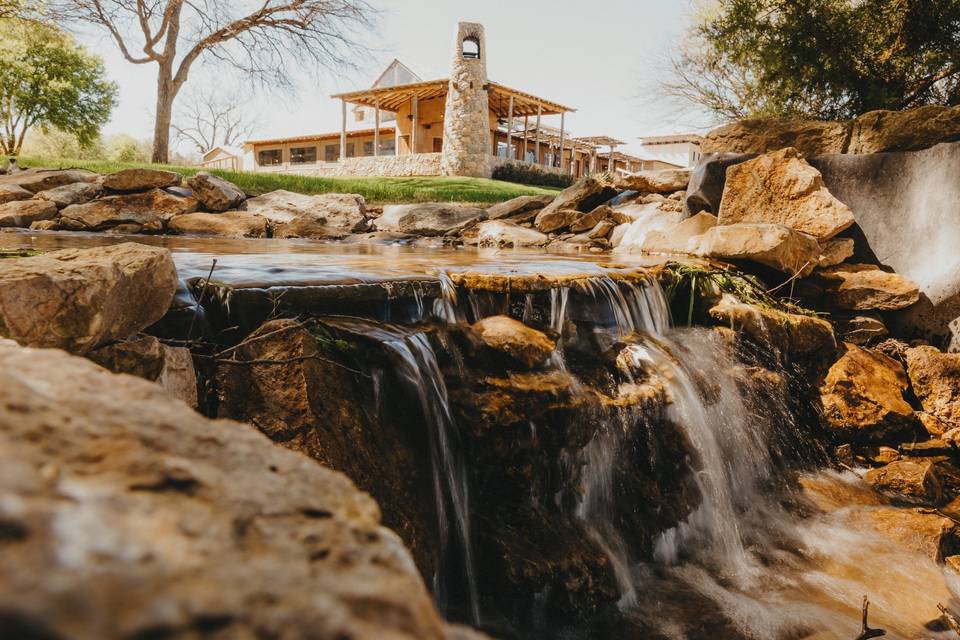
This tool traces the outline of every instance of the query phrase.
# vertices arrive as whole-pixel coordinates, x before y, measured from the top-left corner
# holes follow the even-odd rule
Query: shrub
[[[508,163],[496,167],[492,174],[492,179],[530,185],[537,185],[551,187],[565,188],[576,182],[572,176],[558,174],[541,170],[532,165],[524,165]]]

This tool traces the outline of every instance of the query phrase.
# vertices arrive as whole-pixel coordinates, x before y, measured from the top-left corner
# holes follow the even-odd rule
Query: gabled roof
[[[422,78],[399,60],[395,58],[373,82],[370,88],[380,88],[412,83],[421,82]],[[384,80],[392,73],[406,76],[405,82],[399,83],[395,83]]]
[[[202,157],[205,159],[216,151],[221,150],[229,155],[236,156],[240,156],[244,155],[243,149],[238,147],[226,145],[218,145],[204,153]]]

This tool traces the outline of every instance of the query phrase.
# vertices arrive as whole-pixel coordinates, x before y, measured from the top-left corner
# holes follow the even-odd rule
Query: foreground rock
[[[209,235],[227,237],[266,237],[268,232],[268,224],[265,218],[242,211],[232,211],[218,214],[200,212],[181,215],[171,218],[167,226],[170,231],[178,234],[201,235]]]
[[[760,156],[729,168],[721,202],[718,223],[724,225],[746,222],[779,224],[813,236],[820,241],[825,241],[853,225],[854,217],[851,209],[835,198],[823,185],[821,174],[804,160],[796,149],[788,148]]]
[[[244,201],[243,210],[264,217],[273,224],[285,224],[302,219],[318,223],[330,228],[349,233],[362,231],[366,229],[367,224],[365,202],[362,196],[354,194],[328,194],[308,195],[295,193],[283,190],[278,190]]]
[[[167,346],[153,336],[143,336],[100,347],[86,355],[89,359],[115,373],[124,373],[155,382],[165,389],[170,396],[181,400],[192,407],[196,407],[198,398],[196,373],[189,348]]]
[[[934,417],[948,428],[960,427],[960,354],[953,353],[945,354],[930,346],[920,346],[906,350],[907,370],[914,392],[926,413]]]
[[[94,183],[79,182],[53,188],[37,193],[35,198],[52,202],[60,209],[64,208],[70,205],[87,203],[99,196],[101,192],[100,184]]]
[[[958,538],[958,526],[950,519],[933,513],[925,513],[921,510],[886,508],[880,508],[869,511],[867,520],[879,534],[906,550],[920,553],[934,562],[942,562],[946,557],[957,553],[960,542]]]
[[[106,175],[103,180],[103,187],[112,191],[125,192],[135,192],[161,188],[177,186],[182,182],[182,176],[178,173],[164,170],[141,168],[131,168],[122,170]]]
[[[159,320],[168,310],[178,285],[176,271],[169,250],[132,243],[88,249],[67,249],[33,257],[0,260],[0,335],[30,346],[62,348],[82,354],[106,342],[125,339]]]
[[[685,219],[665,230],[652,230],[647,233],[640,247],[642,251],[650,253],[675,254],[696,254],[700,251],[700,247],[705,233],[717,225],[717,218],[709,213],[702,212]]]
[[[248,425],[205,419],[149,382],[107,372],[90,362],[55,351],[2,346],[0,354],[0,513],[4,534],[0,552],[0,599],[4,604],[3,623],[34,637],[117,639],[154,636],[160,629],[166,637],[231,637],[443,639],[449,637],[412,562],[396,535],[380,526],[378,505],[344,477],[301,455],[275,446]]]
[[[16,184],[0,184],[0,204],[4,204],[15,201],[24,200],[32,198],[34,193]]]
[[[548,236],[534,229],[523,227],[508,220],[489,220],[480,223],[477,228],[477,241],[479,246],[506,247],[537,247],[546,245],[549,241]]]
[[[657,193],[661,194],[672,193],[685,190],[689,183],[691,170],[683,169],[676,170],[642,171],[634,175],[618,177],[615,183],[618,189],[634,191],[641,193]]]
[[[845,353],[830,369],[821,388],[825,422],[839,441],[878,442],[910,429],[914,419],[913,410],[903,395],[908,386],[906,374],[898,362],[882,354],[847,343]]]
[[[938,478],[936,466],[932,462],[923,460],[895,460],[882,467],[870,470],[864,476],[865,481],[879,491],[891,495],[895,498],[911,502],[933,506],[940,502],[943,494],[941,484]]]
[[[500,315],[485,318],[475,323],[473,328],[488,347],[504,354],[514,361],[527,368],[533,368],[543,363],[552,353],[556,345],[543,333],[507,316]]]
[[[474,223],[485,219],[486,213],[483,209],[438,203],[428,203],[424,204],[392,205],[384,207],[383,215],[376,220],[377,230],[404,233],[430,237],[459,232]]]
[[[538,214],[535,220],[535,224],[538,230],[545,233],[549,233],[564,228],[564,219],[567,225],[580,216],[557,216],[558,212],[565,210],[577,211],[581,213],[586,213],[607,202],[617,194],[617,189],[594,177],[586,177],[565,189],[548,205]]]
[[[847,123],[784,119],[757,118],[737,121],[710,131],[704,138],[701,144],[701,153],[706,154],[721,152],[761,154],[789,147],[795,148],[806,155],[829,153],[843,153],[847,143],[848,128]]]
[[[0,185],[16,185],[34,194],[57,187],[80,182],[92,183],[100,180],[100,175],[91,171],[72,169],[63,170],[29,169],[4,176],[0,176]]]
[[[544,208],[554,200],[554,196],[550,195],[545,195],[541,196],[519,196],[510,200],[494,205],[487,209],[487,220],[496,220],[504,218],[516,219],[528,217],[532,219],[538,211]]]
[[[235,185],[224,179],[206,172],[200,172],[189,178],[187,182],[195,197],[205,209],[215,212],[220,212],[237,208],[246,198],[245,194]]]
[[[820,245],[814,237],[807,234],[795,231],[786,226],[774,224],[745,224],[718,225],[704,232],[698,251],[699,255],[738,261],[750,261],[759,263],[789,274],[809,274],[817,264],[820,253]]]
[[[817,277],[823,282],[832,302],[840,309],[851,310],[867,310],[890,311],[906,308],[916,303],[920,295],[919,287],[913,281],[899,274],[884,271],[873,265],[863,264],[842,264],[817,271]]]
[[[57,214],[57,207],[54,203],[43,200],[21,200],[0,204],[0,227],[29,227],[35,222],[53,219]]]
[[[84,204],[71,205],[61,211],[56,227],[60,229],[80,231],[97,231],[114,230],[135,233],[159,233],[163,231],[165,222],[176,216],[193,212],[197,209],[198,202],[194,198],[175,196],[158,188],[144,193],[109,196]]]

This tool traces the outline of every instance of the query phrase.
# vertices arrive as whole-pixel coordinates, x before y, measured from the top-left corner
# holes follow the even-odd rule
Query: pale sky
[[[481,22],[486,28],[488,76],[495,81],[578,109],[567,117],[567,127],[575,136],[611,135],[629,142],[625,150],[637,151],[636,137],[704,130],[711,123],[707,115],[683,109],[658,95],[658,83],[667,69],[666,61],[680,43],[691,13],[690,0],[432,0],[370,0],[383,11],[376,32],[370,34],[368,45],[375,53],[357,70],[336,75],[296,73],[296,88],[292,95],[245,89],[250,109],[261,114],[253,138],[275,137],[337,131],[340,125],[339,101],[329,99],[330,94],[369,87],[379,73],[395,56],[426,80],[447,77],[457,21]],[[103,57],[110,77],[120,85],[119,103],[105,133],[128,133],[138,138],[151,138],[155,74],[154,65],[133,65],[125,62],[110,40],[97,33],[82,34],[80,40]],[[216,82],[228,85],[213,68],[198,68],[184,89]]]

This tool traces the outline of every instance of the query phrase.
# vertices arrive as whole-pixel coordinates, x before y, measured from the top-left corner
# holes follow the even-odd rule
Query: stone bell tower
[[[486,54],[484,28],[481,24],[462,22],[458,25],[445,108],[443,146],[441,169],[443,175],[489,177],[491,173],[491,141],[485,58]]]

